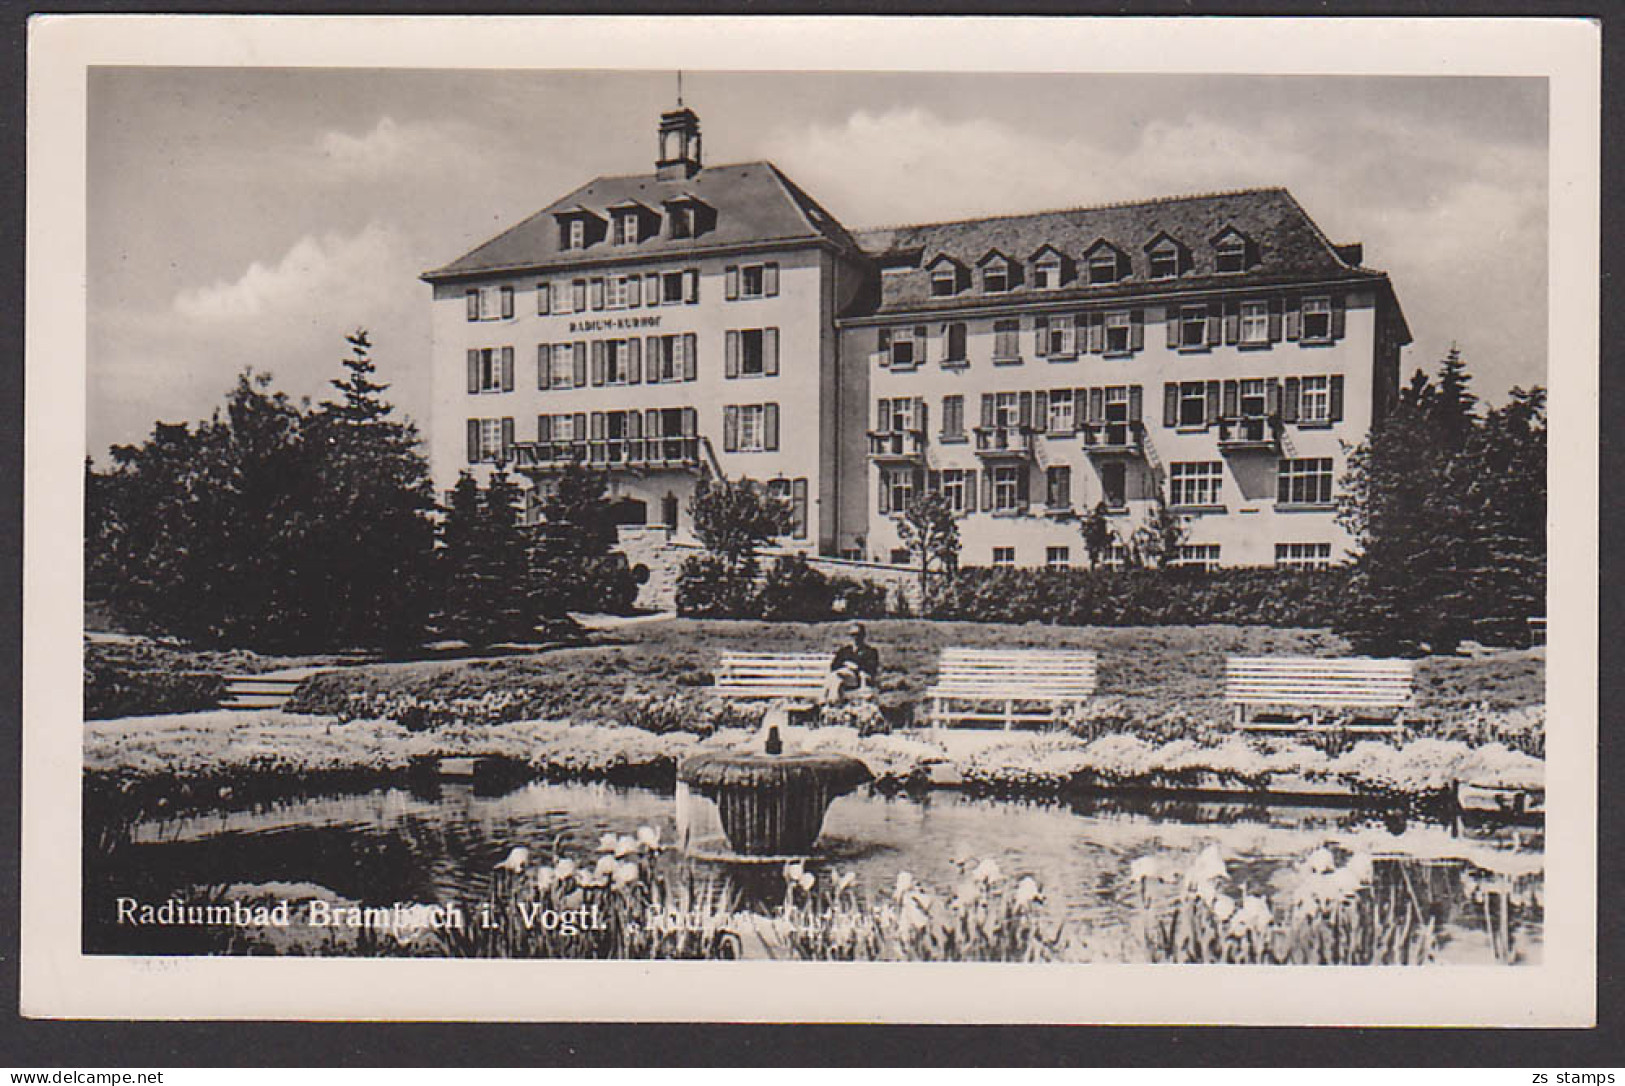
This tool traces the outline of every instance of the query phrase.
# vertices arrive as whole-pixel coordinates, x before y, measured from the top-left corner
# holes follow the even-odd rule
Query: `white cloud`
[[[329,308],[336,296],[366,306],[388,292],[398,294],[400,281],[411,282],[409,273],[404,280],[397,273],[408,263],[401,239],[392,230],[373,223],[354,236],[335,233],[303,236],[273,265],[254,261],[237,279],[179,291],[172,305],[177,315],[201,321],[232,321]]]
[[[409,165],[418,170],[425,162],[440,162],[456,158],[460,135],[449,126],[430,122],[400,123],[386,115],[368,132],[358,137],[342,131],[328,131],[317,139],[317,150],[324,159],[346,176],[380,176],[398,167]]]

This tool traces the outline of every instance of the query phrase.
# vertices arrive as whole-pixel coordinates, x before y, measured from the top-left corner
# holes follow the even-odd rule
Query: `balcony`
[[[1085,450],[1089,455],[1099,457],[1137,457],[1144,454],[1142,424],[1124,421],[1086,424],[1082,429]]]
[[[1255,416],[1221,420],[1218,425],[1218,443],[1220,451],[1228,453],[1261,452],[1277,455],[1280,450],[1280,416]]]
[[[869,457],[877,463],[917,463],[924,459],[926,452],[926,435],[923,429],[907,429],[887,431],[869,431],[867,435],[869,443]]]
[[[1032,457],[1034,441],[1031,428],[1020,426],[979,426],[974,429],[976,453],[985,459],[1024,459]]]
[[[699,437],[694,436],[659,438],[626,438],[523,443],[513,445],[516,469],[522,471],[558,471],[573,463],[600,468],[621,468],[651,470],[681,470],[697,468],[700,463]]]

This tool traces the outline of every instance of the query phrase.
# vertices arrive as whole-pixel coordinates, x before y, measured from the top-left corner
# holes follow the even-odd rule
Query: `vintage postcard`
[[[58,1017],[1195,1023],[1582,1026],[1595,1021],[1596,454],[1599,33],[1583,20],[64,17],[37,17],[30,38],[23,1012]]]

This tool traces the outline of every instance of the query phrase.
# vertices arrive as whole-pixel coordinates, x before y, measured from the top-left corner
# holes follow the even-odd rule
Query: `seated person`
[[[849,629],[849,641],[837,649],[832,659],[829,676],[825,683],[824,700],[830,704],[838,704],[849,694],[873,695],[879,669],[879,655],[877,650],[866,642],[866,628],[860,623],[853,623]]]

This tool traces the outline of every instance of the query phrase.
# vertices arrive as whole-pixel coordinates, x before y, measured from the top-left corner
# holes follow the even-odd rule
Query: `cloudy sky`
[[[394,402],[426,425],[429,288],[417,279],[594,176],[651,170],[656,119],[675,97],[672,73],[463,72],[199,69],[94,69],[89,86],[89,452],[100,458],[110,443],[140,440],[155,422],[206,418],[244,366],[269,371],[289,393],[321,397],[353,327],[369,327]],[[852,229],[1265,185],[1286,185],[1334,241],[1364,241],[1367,264],[1390,272],[1415,335],[1404,370],[1431,365],[1457,340],[1486,399],[1546,379],[1547,107],[1545,80],[1462,78],[692,73],[685,78],[685,101],[701,115],[708,163],[771,159]]]

